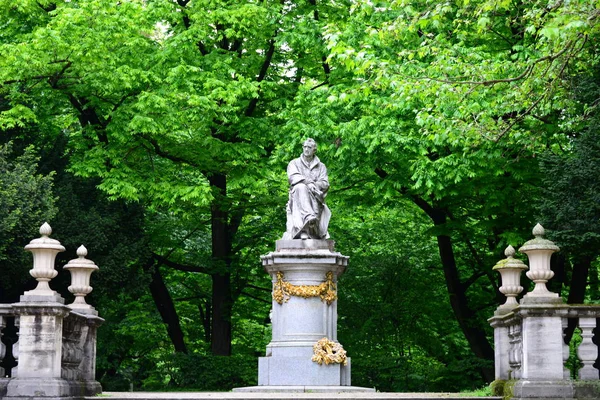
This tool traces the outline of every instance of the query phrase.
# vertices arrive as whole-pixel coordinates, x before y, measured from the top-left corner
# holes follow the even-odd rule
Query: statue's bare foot
[[[309,235],[305,232],[302,232],[300,236],[300,239],[304,240],[309,239]]]

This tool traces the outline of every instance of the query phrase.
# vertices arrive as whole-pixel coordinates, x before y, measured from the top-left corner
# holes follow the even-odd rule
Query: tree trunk
[[[215,174],[208,179],[213,189],[214,198],[211,211],[213,273],[211,273],[212,283],[212,316],[211,351],[213,355],[231,356],[231,314],[233,305],[231,283],[231,260],[232,238],[228,218],[228,210],[225,203],[227,192],[227,177],[223,174]]]
[[[485,331],[480,327],[474,325],[472,320],[474,313],[468,305],[465,285],[462,285],[453,249],[453,245],[451,237],[447,235],[439,234],[437,238],[438,247],[443,269],[450,302],[452,308],[457,321],[474,354],[479,358],[490,361],[494,361],[494,351],[486,336]],[[442,209],[436,208],[418,196],[413,196],[412,199],[432,220],[436,227],[440,227],[446,224],[447,220],[447,213]],[[493,367],[482,367],[481,370],[482,377],[488,382],[494,381],[494,371]]]
[[[587,284],[588,276],[592,260],[587,258],[574,261],[569,293],[567,301],[568,304],[581,304],[584,302]],[[571,339],[578,322],[577,319],[569,318],[568,321],[568,326],[565,332],[565,343],[569,343]]]
[[[213,292],[212,296],[213,310],[211,345],[212,354],[216,355],[227,356],[231,355],[231,316],[232,302],[230,292],[230,274],[216,274],[212,276],[212,286]]]
[[[479,358],[490,361],[494,361],[494,351],[486,336],[485,331],[479,327],[473,325],[471,320],[474,316],[474,312],[468,306],[466,294],[461,283],[454,255],[451,238],[445,235],[438,235],[437,239],[439,251],[442,262],[446,284],[449,296],[450,303],[458,323],[466,338],[473,353]],[[484,379],[488,382],[493,381],[495,376],[493,367],[481,367],[481,373]]]
[[[167,332],[174,346],[176,352],[187,353],[187,350],[184,339],[184,335],[180,325],[178,315],[171,297],[160,272],[160,268],[157,264],[153,269],[152,274],[152,280],[149,286],[153,299],[163,321],[167,326]]]

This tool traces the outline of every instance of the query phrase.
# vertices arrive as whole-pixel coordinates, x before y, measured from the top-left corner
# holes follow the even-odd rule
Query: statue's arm
[[[315,182],[318,187],[323,193],[327,192],[329,188],[329,184],[326,166],[322,164],[319,173],[320,171],[319,176],[316,182]]]
[[[288,164],[287,171],[288,179],[290,186],[294,186],[299,183],[304,182],[306,179],[301,173],[299,169],[297,167],[295,163],[295,159]]]

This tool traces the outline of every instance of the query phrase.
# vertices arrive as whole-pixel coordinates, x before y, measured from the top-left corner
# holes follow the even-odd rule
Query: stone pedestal
[[[563,336],[562,318],[566,317],[568,313],[568,307],[561,305],[545,305],[543,306],[521,306],[517,313],[522,317],[522,342],[523,349],[522,372],[522,378],[526,380],[560,380],[564,379],[563,349],[564,345]]]
[[[337,277],[344,272],[349,258],[334,250],[334,242],[330,240],[299,240],[279,240],[276,244],[276,251],[261,257],[264,268],[270,275],[273,283],[272,340],[267,346],[266,357],[260,357],[258,386],[350,386],[350,360],[346,359],[346,366],[342,363],[320,364],[312,360],[314,354],[313,347],[319,340],[325,338],[337,343]]]
[[[568,315],[568,306],[560,304],[528,304],[519,306],[515,313],[522,318],[522,363],[520,380],[516,382],[513,390],[515,399],[566,399],[573,398],[573,386],[571,380],[565,380],[563,329],[562,319]]]
[[[494,332],[495,370],[495,380],[507,380],[511,378],[510,373],[510,360],[509,355],[511,350],[508,324],[507,320],[514,316],[513,312],[505,315],[496,315],[488,320],[493,328]]]
[[[83,359],[80,366],[84,387],[84,392],[86,396],[94,396],[102,393],[102,388],[99,382],[95,380],[96,372],[96,353],[97,331],[98,328],[105,320],[95,315],[88,315],[87,320],[88,331],[83,346]]]
[[[34,396],[39,397],[64,397],[70,395],[70,387],[67,381],[61,378],[62,341],[63,333],[63,319],[69,312],[69,308],[59,303],[48,303],[23,302],[13,304],[13,308],[20,321],[19,338],[19,358],[16,377],[12,378],[7,386],[6,398],[14,398]],[[22,300],[27,300],[27,296],[23,296]]]

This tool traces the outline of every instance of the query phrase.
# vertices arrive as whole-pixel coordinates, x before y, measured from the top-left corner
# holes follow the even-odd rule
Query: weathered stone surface
[[[337,278],[345,269],[349,258],[335,251],[333,240],[298,239],[296,240],[279,240],[276,244],[276,251],[261,257],[265,269],[271,277],[274,291],[271,316],[272,326],[272,341],[267,345],[266,356],[259,359],[259,386],[350,386],[350,367],[339,364],[320,365],[312,361],[313,347],[317,342],[325,337],[332,341],[337,342]]]
[[[520,306],[515,313],[522,318],[522,378],[526,380],[561,380],[564,376],[563,351],[562,318],[568,314],[568,307],[563,305],[554,307],[536,306]]]
[[[6,389],[8,384],[10,380],[10,378],[0,377],[0,398],[3,398],[6,394]]]
[[[534,399],[538,400],[551,399],[573,399],[574,393],[573,382],[566,380],[530,380],[524,379],[516,382],[513,388],[513,399]]]
[[[340,364],[320,365],[311,361],[310,357],[281,357],[273,356],[259,358],[259,386],[350,386],[350,359],[345,367]]]
[[[329,189],[329,184],[326,166],[316,157],[317,143],[312,139],[307,139],[303,144],[303,153],[300,157],[291,161],[287,168],[288,181],[290,185],[287,207],[287,218],[286,231],[282,239],[328,239],[328,226],[331,215],[330,211],[325,203],[325,198]]]
[[[533,230],[535,238],[525,243],[519,250],[522,253],[527,254],[529,261],[529,270],[526,274],[535,284],[534,290],[526,294],[522,300],[521,304],[526,304],[523,302],[537,303],[545,301],[552,303],[559,299],[559,294],[551,292],[547,289],[546,284],[555,274],[550,267],[550,258],[553,253],[560,250],[552,241],[543,238],[545,232],[543,227],[538,223]]]
[[[85,296],[90,293],[93,289],[90,285],[90,280],[91,274],[99,269],[94,262],[86,258],[87,252],[85,246],[81,245],[77,250],[78,258],[69,261],[63,268],[71,273],[71,284],[67,289],[76,296],[73,303],[69,304],[69,307],[82,313],[97,315],[97,311],[90,305],[86,303]]]
[[[574,381],[573,384],[574,393],[574,397],[579,400],[595,400],[600,399],[600,383],[599,379],[594,381]]]
[[[70,311],[69,307],[56,303],[15,303],[13,307],[15,314],[19,316],[19,360],[17,368],[17,378],[61,378],[61,370],[63,319]],[[9,385],[9,395],[11,395],[11,389],[13,381]],[[13,391],[14,395],[18,394]]]
[[[34,400],[39,399],[56,400],[80,398],[101,394],[101,386],[95,379],[96,346],[97,328],[104,320],[98,317],[96,311],[84,302],[84,296],[92,290],[89,284],[89,274],[98,269],[92,261],[85,259],[87,252],[83,246],[77,252],[79,258],[69,263],[65,269],[71,270],[73,278],[69,289],[79,299],[69,306],[65,306],[63,298],[49,287],[49,281],[57,275],[54,265],[56,253],[66,250],[57,240],[49,238],[52,230],[46,222],[40,229],[41,237],[30,242],[25,248],[33,253],[34,265],[30,273],[38,282],[37,287],[21,296],[20,302],[8,305],[0,305],[0,332],[4,326],[5,316],[15,317],[15,325],[18,329],[18,341],[12,345],[12,353],[18,364],[12,370],[12,378],[0,378],[0,400]],[[0,360],[4,355],[5,346],[0,346]]]
[[[39,229],[41,237],[33,240],[24,248],[33,254],[33,268],[30,273],[38,282],[37,287],[33,290],[25,292],[21,301],[37,301],[45,297],[45,301],[53,301],[60,302],[60,296],[53,290],[49,286],[49,281],[59,273],[54,268],[54,263],[57,253],[65,250],[58,240],[53,239],[48,236],[53,232],[49,224],[45,223]]]
[[[261,387],[262,390],[251,391],[254,387],[239,389],[233,392],[107,392],[103,392],[103,398],[111,400],[127,400],[131,399],[142,400],[156,400],[165,399],[180,400],[184,399],[191,400],[258,400],[262,399],[283,400],[301,399],[306,400],[327,400],[335,399],[342,400],[363,399],[394,400],[398,399],[407,400],[422,400],[433,399],[456,400],[481,400],[481,397],[467,396],[463,393],[402,393],[376,392],[369,388],[346,387],[292,386],[274,386],[272,387]],[[486,397],[485,400],[502,400],[502,397]]]
[[[26,378],[18,377],[11,380],[7,388],[7,395],[4,400],[14,400],[31,397],[38,398],[52,397],[53,398],[66,398],[71,396],[71,386],[66,380],[59,378]]]
[[[313,394],[325,394],[319,398],[327,398],[331,399],[334,394],[336,399],[345,398],[350,398],[354,399],[359,398],[374,398],[372,397],[356,397],[360,394],[365,395],[372,394],[376,394],[376,390],[373,388],[368,388],[352,386],[292,386],[287,385],[283,386],[257,386],[233,389],[233,394],[248,393],[261,394],[275,394],[283,397],[276,397],[280,400],[284,397],[300,398],[292,394],[308,393]],[[249,398],[261,398],[270,399],[274,397],[256,397],[254,396]],[[340,397],[339,394],[346,395],[346,396],[351,394],[352,397]]]

